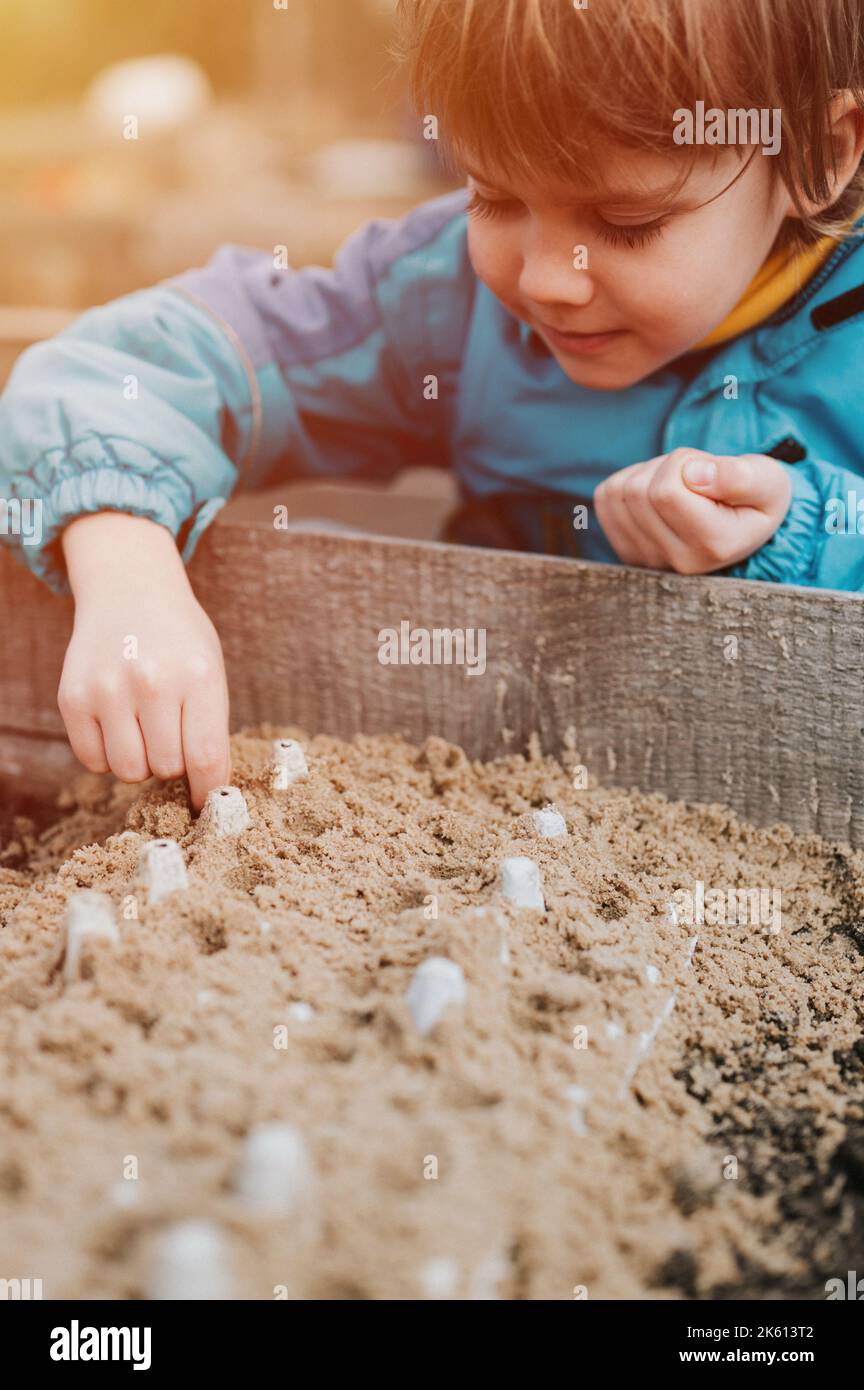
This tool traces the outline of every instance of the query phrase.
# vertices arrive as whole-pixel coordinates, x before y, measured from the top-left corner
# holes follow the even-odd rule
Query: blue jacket
[[[792,301],[756,328],[715,349],[689,354],[628,389],[595,393],[570,381],[534,333],[514,319],[475,276],[467,255],[465,191],[428,201],[397,222],[374,220],[348,239],[331,269],[278,270],[270,254],[228,246],[206,267],[87,312],[67,330],[21,355],[0,402],[0,497],[41,500],[41,544],[5,537],[37,574],[61,592],[68,588],[56,539],[64,524],[81,513],[114,508],[150,518],[170,528],[188,559],[201,532],[232,492],[300,477],[387,478],[407,462],[453,467],[466,499],[467,537],[615,561],[595,518],[582,533],[572,530],[572,508],[612,471],[685,445],[721,454],[772,453],[787,466],[794,487],[790,512],[772,541],[730,572],[744,577],[849,590],[864,590],[864,537],[856,528],[858,489],[864,514],[864,409],[860,357],[864,336],[864,241],[845,242]]]

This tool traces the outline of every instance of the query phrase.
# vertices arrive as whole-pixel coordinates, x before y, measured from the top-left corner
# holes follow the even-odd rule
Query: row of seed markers
[[[247,1136],[235,1182],[235,1193],[250,1211],[297,1217],[314,1206],[315,1171],[304,1137],[294,1125],[274,1121],[254,1127]],[[225,1240],[215,1223],[197,1219],[168,1226],[157,1247],[148,1297],[161,1300],[224,1299],[232,1297]],[[417,967],[405,998],[419,1036],[428,1036],[449,1010],[462,1006],[467,1000],[467,986],[461,966],[447,957],[430,956]],[[88,944],[98,940],[119,943],[119,934],[110,898],[95,890],[84,890],[70,896],[65,919],[66,940],[63,977],[67,984],[77,980]],[[178,842],[160,837],[142,845],[137,875],[152,905],[188,886],[186,865]],[[545,912],[545,901],[539,868],[530,857],[514,856],[501,860],[499,889],[502,898],[519,909]],[[238,787],[224,786],[210,791],[200,818],[205,829],[219,836],[241,835],[251,824],[246,801]],[[304,750],[296,740],[282,739],[272,742],[272,790],[284,791],[309,772]],[[676,991],[671,992],[648,1031],[640,1034],[622,1085],[624,1093],[675,1005]],[[533,812],[535,829],[544,839],[567,835],[566,821],[553,806]],[[577,1133],[585,1133],[584,1109],[590,1093],[582,1086],[567,1087],[571,1124]],[[445,1297],[431,1268],[420,1279],[429,1297]],[[510,962],[506,935],[500,957],[503,964]],[[657,969],[649,965],[646,978],[657,984]],[[697,938],[690,939],[687,966],[691,962]],[[495,1297],[494,1291],[475,1296]]]

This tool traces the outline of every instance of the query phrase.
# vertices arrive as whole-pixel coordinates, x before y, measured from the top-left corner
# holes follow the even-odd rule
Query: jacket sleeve
[[[810,460],[793,465],[784,464],[792,482],[792,499],[785,519],[772,539],[752,555],[728,571],[736,577],[847,591],[864,591],[864,476],[848,469],[816,460]],[[858,526],[858,502],[860,498],[860,522]]]
[[[397,222],[371,221],[345,243],[332,268],[277,269],[273,254],[224,247],[207,267],[88,312],[57,337],[28,349],[18,361],[0,402],[0,494],[39,522],[6,538],[35,573],[59,592],[69,591],[58,540],[64,525],[82,513],[113,509],[147,517],[169,528],[189,558],[199,535],[235,488],[262,487],[289,476],[390,476],[407,462],[446,462],[448,402],[457,382],[459,345],[471,296],[460,192],[423,205]]]

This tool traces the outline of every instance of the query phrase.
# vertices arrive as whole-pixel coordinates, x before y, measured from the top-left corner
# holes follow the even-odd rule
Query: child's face
[[[569,378],[591,389],[612,390],[628,387],[673,360],[707,336],[733,308],[768,255],[785,216],[792,210],[788,192],[769,176],[768,158],[756,150],[743,172],[738,150],[724,150],[715,161],[699,160],[671,206],[661,200],[679,173],[674,156],[641,154],[607,164],[608,193],[602,202],[580,201],[578,189],[535,185],[515,187],[483,182],[481,169],[470,170],[475,209],[469,217],[469,253],[477,275],[506,307],[540,334]],[[587,248],[587,269],[573,265],[579,248]]]

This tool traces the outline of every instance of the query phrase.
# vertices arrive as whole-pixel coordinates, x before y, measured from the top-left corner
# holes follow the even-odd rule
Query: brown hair
[[[864,112],[864,15],[861,0],[601,0],[590,0],[583,10],[569,0],[397,0],[401,31],[394,53],[407,66],[412,98],[419,113],[437,116],[443,163],[457,169],[466,153],[478,161],[484,172],[503,171],[531,182],[546,175],[601,186],[604,154],[614,148],[663,152],[682,148],[673,144],[673,113],[704,101],[706,108],[781,110],[782,138],[772,171],[788,189],[802,220],[788,219],[778,241],[808,244],[825,234],[838,237],[864,202],[864,163],[839,199],[817,216],[804,213],[799,194],[818,203],[830,198],[835,167],[834,144],[826,138],[826,118],[832,96],[848,90]],[[712,147],[693,147],[693,159],[716,151]]]

